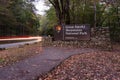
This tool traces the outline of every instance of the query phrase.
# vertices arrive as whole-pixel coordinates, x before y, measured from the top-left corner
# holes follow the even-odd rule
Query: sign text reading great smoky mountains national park
[[[90,40],[90,26],[88,25],[65,25],[64,27],[63,36],[64,40],[77,40],[75,41],[82,40]]]

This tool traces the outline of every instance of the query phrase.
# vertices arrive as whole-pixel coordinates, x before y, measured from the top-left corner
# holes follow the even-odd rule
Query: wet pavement
[[[34,80],[39,76],[42,74],[46,73],[55,67],[59,64],[64,60],[72,55],[84,53],[91,52],[95,50],[87,48],[81,49],[77,48],[71,49],[73,48],[67,48],[51,47],[43,47],[43,49],[41,53],[42,54],[39,54],[30,58],[29,58],[25,60],[23,60],[14,64],[10,66],[5,66],[7,67],[0,68],[0,80]]]

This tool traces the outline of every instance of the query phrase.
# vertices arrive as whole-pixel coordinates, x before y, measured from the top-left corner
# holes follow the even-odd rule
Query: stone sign
[[[64,25],[66,26],[57,25],[56,27],[55,25],[55,30],[53,31],[55,31],[54,35],[54,39],[57,40],[77,40],[75,41],[82,40],[90,40],[90,26],[88,25]]]

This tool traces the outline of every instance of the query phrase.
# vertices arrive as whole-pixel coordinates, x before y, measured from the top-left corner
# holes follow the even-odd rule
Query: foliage
[[[70,24],[70,13],[69,15],[70,6],[69,8],[70,0],[49,0],[49,1],[53,6],[55,10],[56,14],[56,16],[58,19],[58,24]]]
[[[1,1],[0,4],[1,5],[0,8],[0,26],[1,24],[0,30],[1,36],[14,35],[35,35],[37,34],[37,30],[39,26],[39,20],[36,14],[35,13],[35,9],[36,11],[34,4],[33,6],[33,1],[35,0],[9,0],[7,1]],[[8,5],[2,5],[3,3],[6,4]]]
[[[120,32],[120,1],[118,0],[69,0],[67,3],[67,0],[48,0],[53,6],[55,8],[56,16],[58,20],[58,23],[61,24],[90,24],[92,28],[93,27],[96,27],[94,28],[99,27],[97,28],[102,27],[108,27],[110,28],[111,38],[114,41],[119,41],[120,43],[120,34],[119,36]],[[68,4],[67,6],[65,5]]]
[[[40,21],[41,27],[39,29],[42,35],[49,35],[53,36],[53,28],[57,23],[57,18],[55,14],[55,11],[53,7],[50,8],[50,9],[46,11],[46,15],[42,16]]]

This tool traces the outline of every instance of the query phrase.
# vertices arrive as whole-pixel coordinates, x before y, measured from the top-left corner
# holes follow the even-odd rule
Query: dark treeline
[[[9,36],[24,35],[37,35],[38,30],[37,30],[39,26],[39,20],[36,14],[35,13],[36,10],[34,4],[33,6],[33,2],[36,0],[0,0],[0,36]]]
[[[41,31],[45,34],[49,35],[53,35],[53,34],[52,30],[54,25],[58,24],[62,25],[67,24],[90,24],[90,26],[99,29],[97,28],[104,27],[109,27],[110,29],[111,36],[111,40],[115,41],[119,41],[120,43],[120,0],[46,0],[46,4],[52,4],[52,6],[48,5],[51,7],[47,12],[46,10],[46,16],[44,16],[42,20],[44,21],[42,22],[41,23]],[[44,22],[45,18],[46,20],[46,22]],[[47,25],[47,29],[46,27]]]

